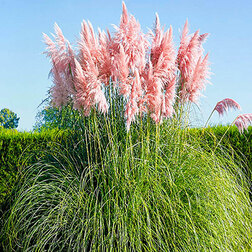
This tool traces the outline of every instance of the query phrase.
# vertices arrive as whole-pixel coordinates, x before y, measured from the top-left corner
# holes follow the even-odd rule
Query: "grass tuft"
[[[13,250],[32,251],[87,251],[91,250],[102,251],[212,251],[248,251],[252,248],[250,242],[251,226],[251,203],[249,199],[249,188],[241,168],[226,150],[214,152],[212,147],[202,146],[199,138],[191,138],[187,129],[181,129],[179,121],[167,121],[157,126],[149,123],[148,117],[135,123],[128,134],[119,119],[114,122],[94,113],[90,120],[83,123],[83,127],[73,137],[73,148],[65,149],[59,145],[52,146],[43,156],[41,160],[23,171],[23,176],[17,190],[14,202],[6,216],[6,221],[3,230],[4,250],[9,251]],[[116,119],[116,108],[113,113]]]

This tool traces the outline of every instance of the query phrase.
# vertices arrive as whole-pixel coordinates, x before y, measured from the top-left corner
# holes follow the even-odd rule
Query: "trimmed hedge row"
[[[62,143],[62,144],[66,143],[67,139],[67,132],[65,131],[54,130],[46,131],[40,133],[36,132],[19,132],[16,130],[11,130],[1,129],[0,132],[0,206],[2,202],[3,202],[7,195],[9,195],[18,177],[18,171],[20,167],[24,167],[29,165],[37,160],[40,156],[41,150],[45,149],[53,142]]]
[[[225,155],[225,153],[229,152],[227,153],[232,156],[235,161],[236,159],[238,164],[242,164],[242,169],[246,176],[247,180],[250,185],[250,197],[252,201],[252,182],[251,184],[252,178],[252,127],[248,127],[248,131],[244,131],[241,135],[236,126],[228,127],[230,126],[216,126],[214,127],[209,127],[205,129],[199,128],[194,128],[189,130],[189,135],[193,138],[194,137],[201,138],[202,146],[206,146],[211,148],[212,150],[216,149],[221,155]],[[218,148],[215,147],[218,146]]]
[[[216,126],[214,127],[209,127],[205,129],[199,128],[194,128],[190,129],[190,135],[198,137],[201,136],[203,142],[201,143],[207,142],[208,146],[214,148],[219,142],[221,140],[219,147],[223,147],[232,152],[235,152],[243,158],[250,168],[252,168],[252,127],[248,127],[248,131],[244,131],[241,135],[236,126],[228,127],[230,126]],[[222,139],[222,137],[225,133],[225,135]]]
[[[27,166],[39,159],[43,150],[47,148],[54,142],[60,143],[67,148],[70,142],[69,139],[70,134],[69,131],[57,130],[49,130],[41,132],[35,132],[31,133],[27,132],[19,132],[15,130],[8,130],[2,129],[0,132],[0,205],[11,192],[14,185],[19,175],[18,172],[19,168]],[[236,153],[244,159],[247,164],[247,175],[250,180],[251,178],[252,164],[252,127],[250,127],[248,133],[247,131],[242,134],[240,134],[236,127],[232,127],[226,132],[228,128],[227,126],[219,126],[215,127],[209,127],[205,129],[195,128],[189,130],[190,137],[201,137],[203,146],[206,142],[209,146],[214,148],[224,134],[226,136],[221,140],[221,145],[232,152]],[[0,210],[1,212],[1,205]]]

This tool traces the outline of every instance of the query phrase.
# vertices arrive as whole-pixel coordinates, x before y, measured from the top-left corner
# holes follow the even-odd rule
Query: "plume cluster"
[[[211,117],[215,110],[216,111],[217,111],[220,116],[223,116],[225,112],[226,113],[227,113],[229,109],[235,109],[241,110],[241,108],[239,104],[235,101],[234,100],[229,98],[226,98],[218,102],[212,111],[205,125],[206,126]],[[228,129],[234,124],[236,125],[240,133],[243,133],[243,131],[248,129],[248,126],[252,124],[252,115],[251,113],[249,114],[242,114],[236,117],[236,119],[230,125]],[[226,133],[221,137],[223,138]]]
[[[55,24],[55,33],[54,37],[56,42],[54,42],[45,34],[43,34],[47,48],[46,55],[51,59],[52,67],[50,73],[53,77],[53,81],[54,85],[50,91],[52,96],[53,102],[55,106],[60,107],[66,105],[71,100],[73,92],[75,94],[73,77],[72,73],[75,68],[75,62],[74,64],[75,55],[73,51],[69,42],[65,38],[61,30],[57,24]]]
[[[248,113],[250,114],[242,114],[238,116],[235,120],[235,124],[237,127],[240,133],[244,132],[243,131],[248,129],[248,126],[252,124],[252,113]]]
[[[228,98],[224,99],[218,102],[215,107],[214,110],[218,112],[221,116],[230,109],[236,109],[240,110],[241,108],[239,104],[232,99]]]
[[[186,21],[182,33],[180,45],[178,52],[177,61],[178,67],[180,71],[180,87],[179,94],[182,101],[186,101],[197,102],[201,90],[205,89],[205,84],[209,78],[210,72],[209,73],[208,53],[204,58],[203,55],[204,50],[202,45],[206,39],[208,35],[207,33],[200,35],[199,30],[192,34],[188,34],[188,21]]]
[[[83,110],[85,115],[89,115],[92,108],[96,109],[105,114],[109,108],[109,103],[106,98],[104,91],[108,85],[112,85],[126,101],[125,114],[128,129],[137,116],[141,116],[145,113],[149,113],[152,119],[157,123],[161,122],[163,118],[172,117],[174,113],[174,103],[196,102],[209,77],[208,53],[204,58],[202,45],[208,34],[200,35],[198,30],[192,35],[188,35],[188,24],[187,20],[184,27],[178,52],[176,50],[173,40],[173,31],[171,26],[166,32],[161,26],[157,13],[153,31],[144,34],[139,23],[134,16],[129,14],[124,3],[119,27],[114,25],[115,31],[112,37],[109,31],[98,30],[97,36],[90,22],[83,21],[77,48],[74,53],[69,43],[64,37],[59,27],[55,25],[54,41],[44,34],[47,49],[46,54],[51,59],[52,67],[53,85],[51,89],[52,101],[55,106],[60,107],[72,101],[75,109]]]

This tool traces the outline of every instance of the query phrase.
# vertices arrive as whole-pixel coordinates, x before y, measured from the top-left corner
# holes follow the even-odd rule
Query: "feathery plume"
[[[96,38],[93,31],[90,31],[93,29],[90,23],[88,23],[84,20],[82,23],[81,31],[80,35],[80,39],[78,43],[80,52],[79,54],[79,58],[80,62],[83,67],[86,65],[87,61],[92,61],[93,63],[91,64],[96,64],[98,55],[99,55],[97,39]]]
[[[163,31],[161,30],[159,17],[157,13],[156,12],[156,17],[154,31],[152,32],[151,31],[152,38],[153,36],[151,47],[151,61],[153,65],[154,66],[155,66],[161,53],[161,42],[163,38]],[[153,33],[154,32],[154,35]]]
[[[58,56],[58,52],[56,44],[51,40],[49,36],[43,33],[44,42],[47,46],[46,49],[47,50],[43,53],[47,55],[46,56],[50,58],[53,63],[55,61],[57,56]]]
[[[197,31],[192,35],[188,35],[188,22],[186,22],[182,34],[181,41],[178,53],[177,59],[178,67],[180,71],[181,77],[180,82],[180,94],[181,102],[190,101],[196,103],[200,95],[200,91],[204,89],[205,85],[208,81],[207,80],[210,76],[208,58],[208,53],[201,62],[203,54],[203,49],[202,44],[205,40],[208,35],[207,33],[205,34],[199,35],[199,31]]]
[[[167,31],[163,34],[160,28],[160,24],[159,19],[157,14],[156,16],[156,25],[154,29],[155,35],[152,42],[151,49],[151,57],[149,65],[149,72],[147,76],[147,88],[146,93],[147,103],[148,107],[151,112],[151,116],[156,123],[162,120],[162,116],[170,116],[173,112],[172,110],[173,96],[175,96],[175,82],[176,78],[174,79],[175,75],[176,65],[176,55],[175,48],[173,43],[172,34],[172,27]],[[165,91],[166,97],[164,94]]]
[[[240,133],[244,132],[243,131],[248,129],[248,126],[252,124],[252,113],[248,113],[250,114],[242,114],[237,117],[235,121],[235,125],[236,125]]]
[[[128,57],[128,66],[133,73],[135,67],[139,68],[140,71],[143,71],[145,66],[145,61],[146,51],[148,48],[149,44],[144,34],[142,33],[140,25],[133,15],[128,15],[125,4],[123,2],[123,12],[121,17],[121,21],[119,27],[113,25],[116,30],[113,41],[114,43],[113,48],[119,52],[119,47],[120,43],[123,46],[125,53]]]
[[[109,36],[108,38],[103,30],[102,32],[99,28],[99,40],[98,38],[99,44],[99,62],[98,66],[99,70],[99,78],[105,85],[109,85],[110,76],[112,75],[112,65],[110,49],[110,41]]]
[[[220,116],[221,116],[230,109],[236,109],[241,110],[241,108],[239,104],[232,99],[228,98],[224,99],[223,100],[218,102],[215,107],[214,110],[218,112]]]
[[[76,90],[76,94],[74,98],[74,107],[77,109],[83,109],[84,111],[85,116],[89,115],[91,107],[91,102],[89,94],[90,92],[88,84],[84,75],[84,74],[83,70],[79,62],[75,59],[75,66],[76,64],[75,73],[75,82],[74,82]]]
[[[153,120],[157,123],[160,121],[162,104],[163,96],[162,88],[163,88],[162,82],[160,78],[154,76],[154,70],[152,65],[150,61],[148,71],[146,77],[146,90],[145,99],[147,104],[148,110],[149,110],[151,114],[150,115]]]
[[[67,91],[68,91],[65,84],[64,80],[57,70],[56,67],[53,71],[53,81],[54,85],[51,87],[50,91],[52,98],[52,102],[53,106],[61,108],[63,106],[67,104],[69,95]]]
[[[208,53],[202,61],[201,62],[201,57],[199,58],[196,66],[194,70],[193,74],[189,79],[187,85],[187,91],[188,99],[192,102],[197,103],[198,98],[200,95],[200,91],[205,89],[205,83],[208,82],[207,80],[210,76],[208,58]]]
[[[125,116],[127,119],[127,131],[129,131],[129,129],[132,121],[133,122],[135,120],[135,116],[139,113],[139,101],[142,94],[141,91],[141,86],[139,73],[137,69],[135,69],[133,82],[132,85],[132,89],[130,95],[129,100],[126,106]]]
[[[126,6],[124,1],[123,0],[122,5],[123,9],[121,19],[121,24],[122,24],[126,25],[128,22],[128,15]]]
[[[202,43],[204,43],[209,35],[209,33],[206,33],[199,36],[199,41]]]
[[[59,48],[59,51],[65,51],[66,49],[66,42],[63,34],[61,30],[57,24],[56,22],[54,25],[55,32],[56,34],[55,39],[57,44]]]
[[[85,71],[76,59],[75,60],[76,69],[75,74],[75,86],[76,90],[75,101],[75,108],[79,109],[83,108],[85,116],[88,116],[90,112],[92,107],[95,107],[96,103],[98,106],[98,110],[102,112],[102,113],[106,113],[108,110],[108,105],[104,94],[101,87],[101,83],[97,78],[97,74],[98,74],[97,70],[94,65],[95,64],[88,64],[88,62]]]
[[[91,91],[90,94],[93,99],[94,103],[95,104],[93,105],[98,104],[98,110],[104,114],[108,112],[108,106],[104,93],[101,88],[101,84],[99,80],[96,81],[98,82],[95,82]]]
[[[172,81],[167,85],[165,94],[164,105],[163,116],[166,117],[172,117],[172,116],[174,113],[173,104],[175,100],[176,94],[176,77],[174,77]]]
[[[55,35],[53,35],[55,39],[54,43],[45,33],[44,36],[45,42],[47,46],[45,54],[51,59],[52,64],[52,68],[50,72],[52,74],[54,86],[50,90],[52,97],[52,102],[55,106],[60,107],[67,104],[71,98],[74,94],[73,73],[75,67],[74,62],[74,58],[75,56],[69,42],[65,39],[63,34],[59,26],[55,23]]]
[[[189,40],[188,31],[189,33],[188,26],[188,20],[186,20],[182,33],[181,38],[180,47],[179,47],[177,59],[178,63],[180,63],[185,54],[187,46],[188,46]]]
[[[181,78],[182,76],[183,81],[181,89],[182,91],[184,88],[187,89],[187,85],[186,85],[194,70],[200,56],[198,51],[199,43],[198,39],[199,37],[199,31],[196,31],[190,40],[188,44],[183,52],[181,52],[180,58],[178,58],[179,69],[181,73]]]
[[[130,86],[128,83],[129,70],[128,67],[128,58],[125,52],[123,47],[120,43],[119,48],[119,53],[115,56],[114,63],[113,74],[118,83],[120,90],[120,94],[121,94],[125,97],[129,96],[130,92]]]
[[[109,76],[111,72],[111,65],[109,49],[109,43],[108,39],[105,34],[100,31],[98,39],[95,34],[91,23],[89,22],[83,21],[82,25],[81,38],[79,42],[79,46],[80,52],[79,57],[80,63],[85,81],[82,81],[85,92],[80,97],[86,97],[87,101],[82,105],[88,115],[92,106],[93,108],[97,103],[98,107],[98,110],[102,112],[102,113],[106,113],[108,109],[108,105],[103,91],[102,90],[102,83],[108,84],[109,80]],[[76,74],[76,79],[79,86],[81,86],[80,79],[82,79],[82,76],[78,77],[78,73],[80,72],[80,67]]]
[[[157,62],[152,62],[154,70],[154,76],[161,79],[163,83],[166,83],[172,80],[175,74],[176,66],[176,55],[175,48],[173,43],[172,34],[172,27],[170,27],[170,28],[164,35],[158,50],[160,53],[157,58]]]
[[[84,19],[81,27],[81,31],[80,35],[81,39],[79,43],[79,45],[83,45],[84,44],[89,49],[90,53],[94,60],[96,60],[98,56],[99,52],[98,51],[98,44],[97,37],[96,37],[91,24],[89,21],[87,23]],[[83,60],[85,60],[84,58]]]

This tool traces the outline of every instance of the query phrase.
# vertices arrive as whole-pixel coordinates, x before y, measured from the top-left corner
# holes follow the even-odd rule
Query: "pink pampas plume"
[[[69,95],[64,80],[61,76],[56,69],[53,72],[53,81],[54,85],[51,87],[50,91],[52,98],[52,103],[55,107],[59,107],[60,108],[65,105],[67,104]]]
[[[95,63],[99,55],[98,45],[98,41],[97,37],[96,37],[91,23],[88,20],[88,23],[84,20],[83,19],[82,26],[80,35],[81,39],[80,44],[86,45],[87,49],[88,48],[91,55],[94,61]],[[86,59],[81,59],[84,60]]]
[[[98,110],[104,114],[108,112],[108,105],[104,94],[101,88],[101,84],[99,80],[95,83],[94,84],[93,88],[90,93],[90,94],[93,99],[95,104],[98,104]]]
[[[163,85],[161,79],[154,76],[154,70],[152,65],[150,61],[146,79],[146,91],[145,98],[148,110],[150,111],[150,115],[153,120],[157,123],[160,121],[161,117],[161,112],[163,96]]]
[[[115,78],[118,82],[118,85],[120,89],[120,94],[121,94],[125,97],[129,96],[130,94],[130,86],[128,83],[129,70],[128,65],[128,58],[125,52],[123,47],[120,43],[119,48],[119,53],[115,56],[114,63],[114,74],[113,74]]]
[[[81,35],[80,33],[79,50],[80,48],[79,59],[80,63],[83,69],[86,69],[87,65],[91,65],[95,66],[96,70],[95,71],[100,82],[109,85],[110,76],[112,75],[112,64],[111,43],[111,39],[110,35],[106,36],[105,32],[98,29],[99,36],[97,37],[94,32],[92,25],[90,22],[83,21],[82,26]]]
[[[81,104],[86,111],[86,114],[89,114],[91,107],[94,107],[97,103],[98,107],[98,110],[105,114],[108,110],[108,105],[103,91],[102,90],[102,82],[107,84],[109,80],[109,75],[111,71],[111,65],[108,44],[108,40],[104,33],[99,32],[99,40],[95,34],[93,28],[90,22],[83,21],[82,25],[81,38],[79,42],[80,55],[79,53],[80,65],[83,72],[83,76],[78,76],[80,69],[76,73],[76,79],[80,87],[81,84],[78,80],[84,77],[85,81],[82,80],[84,91],[80,89],[81,97],[86,97],[87,101]]]
[[[52,62],[55,62],[56,60],[57,55],[58,57],[58,50],[56,44],[51,40],[49,36],[43,33],[44,41],[45,44],[47,45],[46,50],[44,53],[46,54],[46,56],[50,58]]]
[[[180,57],[180,59],[178,59],[179,69],[181,73],[181,76],[183,81],[182,85],[181,90],[185,89],[183,88],[187,89],[186,85],[194,70],[198,61],[199,57],[200,57],[198,47],[199,49],[199,40],[198,42],[199,35],[199,31],[196,31],[192,37],[185,50],[179,55]]]
[[[232,99],[228,98],[224,99],[218,102],[212,111],[206,122],[204,127],[206,127],[210,119],[214,112],[215,111],[217,111],[219,114],[221,116],[230,109],[238,109],[240,110],[241,108],[239,104]]]
[[[122,45],[127,56],[129,60],[128,62],[128,66],[131,70],[132,73],[136,66],[139,70],[139,71],[143,71],[145,66],[145,61],[146,51],[148,48],[149,44],[144,34],[142,33],[140,25],[136,20],[134,16],[132,15],[129,16],[126,9],[125,3],[123,3],[123,12],[121,17],[121,21],[119,27],[113,25],[116,30],[114,37],[114,43],[113,47],[115,51],[119,52],[119,45]]]
[[[96,49],[92,46],[92,41],[91,43],[87,42],[87,39],[83,36],[81,36],[81,40],[79,42],[79,51],[80,49],[79,60],[80,64],[85,72],[85,75],[87,79],[90,83],[93,83],[99,74],[99,70],[98,72],[96,57],[94,57],[94,49],[96,55],[97,53]],[[90,34],[86,36],[91,36]],[[86,24],[87,23],[83,24],[86,25]]]
[[[153,38],[151,46],[151,56],[150,56],[153,66],[155,66],[160,56],[161,52],[161,47],[160,49],[162,38],[163,40],[163,31],[161,30],[159,17],[157,13],[156,12],[156,17],[154,30],[153,32],[151,30],[151,34]],[[153,33],[154,31],[154,34]]]
[[[104,94],[102,90],[102,84],[99,78],[99,71],[98,66],[96,59],[92,56],[87,44],[85,38],[81,38],[83,39],[79,43],[81,64],[76,59],[75,63],[78,64],[78,68],[76,72],[76,84],[77,96],[76,94],[77,100],[77,107],[81,106],[86,111],[85,114],[88,115],[92,107],[98,104],[98,109],[103,113],[107,113],[108,107]],[[86,100],[84,102],[84,96]]]
[[[217,111],[219,114],[221,116],[230,109],[238,109],[240,110],[241,108],[239,104],[232,99],[228,98],[224,99],[218,102],[212,111],[206,122],[204,127],[206,127],[210,119],[214,112],[215,111]]]
[[[99,60],[98,69],[99,67],[100,76],[99,78],[105,85],[109,85],[110,77],[112,74],[112,63],[110,49],[110,42],[109,33],[107,37],[105,33],[106,32],[99,30],[99,39],[98,37],[99,45]]]
[[[64,37],[62,32],[58,25],[55,22],[55,33],[54,37],[56,42],[53,42],[45,33],[44,36],[45,42],[47,46],[46,54],[51,60],[53,66],[50,72],[52,74],[54,86],[51,89],[52,98],[52,102],[55,106],[60,107],[67,104],[75,92],[74,88],[73,79],[73,74],[75,66],[74,63],[74,59],[75,55],[68,41]]]
[[[76,89],[75,91],[74,82],[75,64],[75,57],[76,57],[74,52],[69,42],[67,40],[67,60],[65,74],[66,85],[68,90],[69,94],[70,97],[74,95],[75,95]]]
[[[61,30],[57,24],[55,23],[54,27],[56,35],[53,35],[55,39],[55,44],[45,33],[44,35],[45,43],[47,44],[47,48],[45,53],[49,58],[50,56],[51,60],[55,65],[57,69],[60,73],[66,71],[66,69],[68,65],[73,59],[72,59],[69,51],[71,48],[69,42],[65,39]]]
[[[177,59],[178,63],[182,61],[182,59],[184,56],[186,52],[187,47],[190,40],[189,41],[188,31],[189,33],[188,25],[188,21],[187,19],[183,29],[181,38],[180,47],[179,47]]]
[[[127,25],[125,24],[127,24],[129,19],[128,16],[127,9],[124,1],[123,0],[122,5],[123,11],[122,9],[121,24]]]
[[[166,31],[161,27],[159,18],[157,14],[154,28],[151,34],[151,43],[147,40],[147,36],[142,32],[139,22],[131,15],[127,11],[125,3],[123,1],[121,19],[118,27],[114,26],[116,30],[114,36],[99,30],[97,36],[90,22],[83,21],[78,46],[79,51],[76,56],[68,41],[64,37],[59,27],[55,23],[55,42],[45,35],[45,39],[47,46],[47,56],[51,58],[53,67],[51,71],[53,78],[54,85],[51,90],[53,101],[56,106],[62,106],[73,100],[75,109],[83,109],[85,115],[89,115],[92,108],[96,108],[103,113],[108,112],[108,105],[103,91],[103,85],[115,84],[114,88],[118,88],[126,103],[125,116],[127,120],[127,131],[137,115],[149,112],[152,119],[157,123],[161,122],[164,117],[171,117],[174,112],[173,106],[176,95],[176,82],[179,82],[178,92],[182,102],[196,102],[201,92],[205,87],[209,74],[208,53],[204,58],[202,45],[209,34],[200,35],[198,30],[193,35],[188,35],[188,22],[186,21],[182,34],[180,45],[177,56],[173,40],[172,26]],[[177,78],[177,70],[181,72]]]
[[[163,116],[166,117],[172,117],[174,113],[174,110],[173,105],[175,100],[176,94],[176,78],[175,76],[171,82],[167,84],[165,95],[164,104]]]
[[[141,85],[139,73],[137,69],[135,69],[133,82],[132,85],[132,89],[130,95],[129,100],[126,106],[125,116],[127,119],[127,131],[129,131],[129,129],[132,121],[133,122],[135,120],[135,116],[139,113],[139,102],[142,95]]]
[[[156,54],[156,56],[158,56],[156,64],[153,64],[154,71],[154,75],[156,78],[160,78],[164,84],[171,81],[174,77],[175,76],[176,64],[176,53],[175,48],[173,43],[172,32],[172,27],[170,27],[170,28],[164,35],[158,50],[160,54]]]
[[[54,27],[56,35],[55,38],[57,44],[59,48],[59,51],[65,51],[66,49],[66,41],[63,34],[61,30],[57,24],[56,22],[54,26]]]
[[[200,95],[200,91],[205,89],[205,83],[209,81],[206,80],[209,79],[210,75],[208,59],[208,53],[202,61],[201,60],[201,56],[199,59],[195,68],[192,77],[191,75],[191,79],[189,79],[186,86],[187,86],[187,94],[189,101],[196,103],[197,103],[198,98]]]
[[[148,109],[152,112],[151,115],[152,119],[157,123],[162,120],[162,116],[170,116],[173,112],[172,105],[174,100],[175,94],[175,84],[176,80],[175,76],[176,66],[176,55],[175,48],[173,43],[172,34],[172,27],[167,31],[163,35],[163,31],[161,31],[160,26],[158,15],[156,15],[156,24],[154,29],[155,35],[152,42],[151,49],[151,60],[149,64],[149,68],[147,78],[147,85],[146,96]],[[166,90],[166,98],[164,93]]]
[[[201,42],[201,44],[204,43],[209,35],[209,33],[206,33],[199,36],[199,42]]]
[[[86,21],[83,21],[80,35],[80,39],[78,42],[79,49],[80,51],[78,57],[79,55],[79,61],[83,68],[86,64],[90,64],[91,60],[93,65],[97,64],[96,63],[96,59],[98,54],[98,45],[95,38],[91,35],[91,30],[90,32],[89,26]]]
[[[218,112],[220,116],[221,116],[230,109],[236,109],[240,110],[241,108],[239,104],[232,99],[228,98],[227,98],[217,103],[214,109],[214,110]]]
[[[244,132],[243,131],[248,129],[248,126],[252,124],[252,113],[248,114],[243,114],[238,116],[235,121],[235,125],[236,125],[240,133]]]
[[[105,114],[108,110],[108,106],[104,93],[103,93],[100,80],[97,77],[99,73],[96,67],[93,63],[91,59],[91,55],[89,53],[89,60],[86,64],[85,69],[83,69],[79,62],[75,60],[76,67],[75,78],[76,96],[75,101],[75,107],[78,108],[83,108],[86,116],[90,114],[91,107],[95,107],[96,103],[98,106],[98,110]]]
[[[82,68],[79,62],[75,59],[75,66],[76,64],[75,73],[75,82],[76,94],[74,98],[74,107],[77,109],[81,109],[81,107],[84,111],[85,116],[89,115],[91,108],[92,104],[91,103],[90,96],[89,94],[91,90],[90,89],[85,76]]]
[[[205,40],[208,34],[199,35],[199,31],[197,31],[192,35],[188,35],[188,22],[186,21],[182,34],[181,41],[179,49],[177,58],[178,68],[179,68],[181,77],[180,82],[180,97],[182,102],[190,101],[196,103],[201,91],[205,88],[205,84],[210,76],[208,58],[207,54],[201,62],[203,54],[203,49],[202,44]]]

